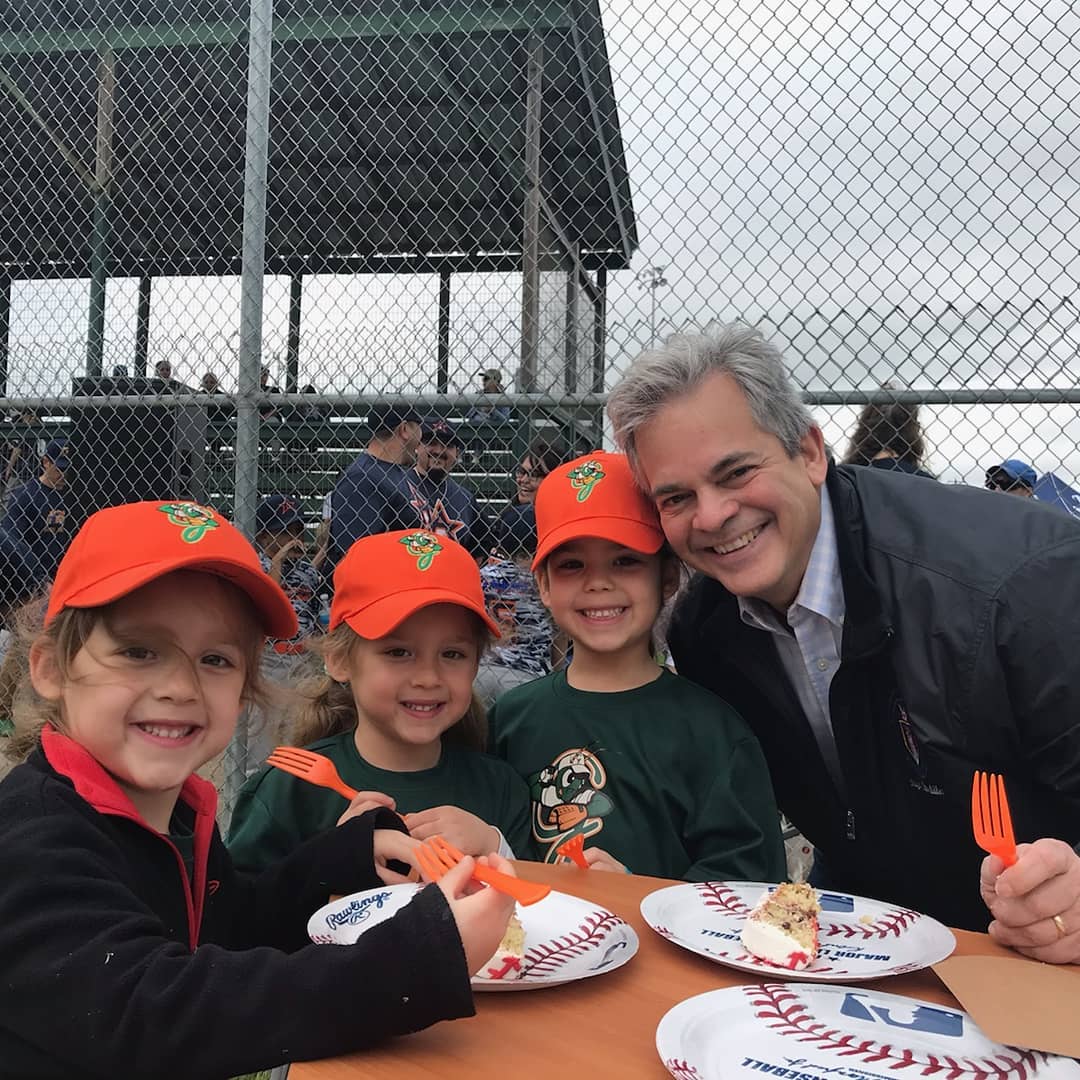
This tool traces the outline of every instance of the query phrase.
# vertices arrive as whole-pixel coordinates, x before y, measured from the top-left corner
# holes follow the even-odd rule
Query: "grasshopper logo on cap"
[[[181,528],[181,539],[184,543],[193,544],[203,539],[207,532],[218,527],[219,523],[210,510],[193,503],[172,503],[159,506],[159,511],[166,514],[170,523]]]
[[[567,474],[572,486],[577,492],[577,502],[584,502],[590,497],[597,483],[606,476],[600,463],[594,460],[590,460],[573,469]]]
[[[434,535],[423,532],[415,532],[402,537],[399,541],[417,561],[417,567],[421,572],[430,569],[436,555],[443,549]]]

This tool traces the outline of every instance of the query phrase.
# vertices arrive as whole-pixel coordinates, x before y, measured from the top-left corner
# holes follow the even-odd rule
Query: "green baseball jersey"
[[[777,809],[761,748],[740,716],[719,697],[664,669],[657,680],[633,690],[609,693],[580,691],[569,686],[563,671],[512,689],[499,698],[489,714],[492,748],[529,782],[532,805],[532,832],[540,860],[559,861],[556,849],[576,834],[608,852],[635,873],[688,880],[747,879],[769,881],[785,880],[785,859]]]
[[[392,772],[375,767],[360,756],[351,732],[317,741],[306,747],[332,760],[344,782],[356,789],[381,792],[395,798],[397,812],[407,814],[449,804],[470,812],[500,830],[518,857],[529,857],[528,792],[520,777],[505,763],[489,755],[444,742],[440,759],[435,767],[415,772]],[[337,792],[310,784],[280,770],[268,767],[250,778],[241,790],[231,821],[228,847],[237,868],[254,873],[274,864],[314,834],[333,827],[349,803]]]

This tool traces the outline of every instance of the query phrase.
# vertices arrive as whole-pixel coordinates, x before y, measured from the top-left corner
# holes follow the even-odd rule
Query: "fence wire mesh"
[[[987,470],[1015,458],[1070,485],[1079,478],[1080,14],[1069,2],[946,1],[831,3],[585,0],[251,0],[0,3],[0,407],[4,408],[6,533],[25,543],[35,582],[51,574],[75,526],[91,508],[133,498],[185,498],[218,506],[255,534],[259,500],[285,494],[304,517],[309,555],[323,569],[363,529],[422,523],[460,537],[482,557],[498,542],[500,514],[527,494],[547,458],[602,443],[604,394],[637,351],[677,330],[737,319],[760,325],[781,344],[838,457],[902,456],[946,482],[984,484]],[[325,525],[327,499],[347,467],[411,408],[430,425],[394,445],[409,474],[332,527]],[[237,758],[218,767],[226,788],[256,763],[262,747],[242,742]],[[315,621],[324,581],[299,576],[294,590]],[[289,654],[267,655],[270,674],[287,683],[300,667]],[[999,469],[990,478],[1006,488],[1018,478]]]

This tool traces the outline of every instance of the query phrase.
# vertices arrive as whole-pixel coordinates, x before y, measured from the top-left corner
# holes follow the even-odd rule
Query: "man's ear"
[[[800,453],[806,464],[808,476],[816,488],[824,484],[828,466],[828,453],[825,446],[824,437],[820,428],[814,423],[800,441]]]
[[[56,659],[55,648],[51,642],[38,640],[31,645],[29,653],[29,666],[31,683],[36,693],[46,701],[58,701],[62,694],[63,683]]]

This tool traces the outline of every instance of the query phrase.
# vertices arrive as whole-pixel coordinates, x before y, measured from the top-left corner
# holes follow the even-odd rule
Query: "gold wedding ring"
[[[1060,915],[1055,915],[1051,917],[1057,929],[1059,937],[1065,938],[1068,934],[1064,921]]]

